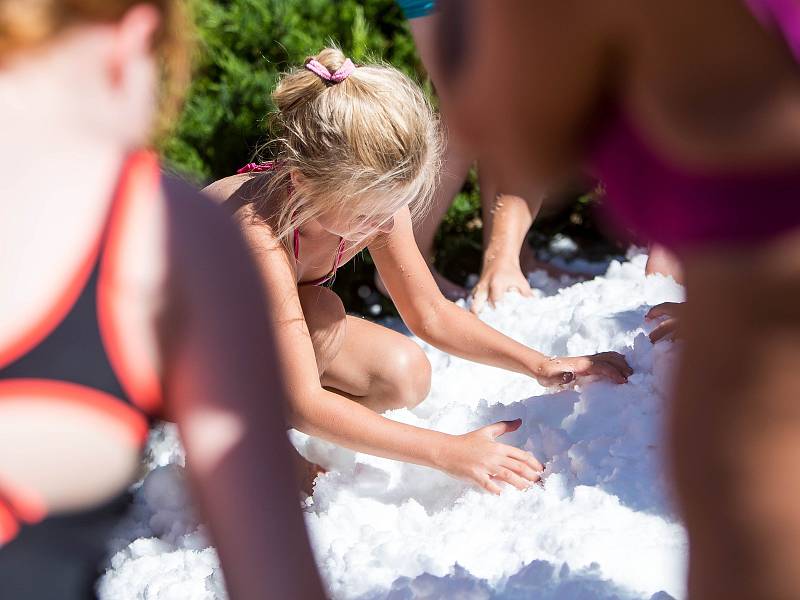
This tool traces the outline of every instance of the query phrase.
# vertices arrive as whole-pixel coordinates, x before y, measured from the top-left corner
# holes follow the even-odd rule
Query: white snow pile
[[[547,467],[543,485],[521,492],[509,487],[497,498],[430,469],[351,452],[294,431],[290,436],[301,453],[330,470],[318,479],[313,497],[306,502],[306,520],[320,570],[332,597],[343,600],[403,600],[420,599],[665,600],[685,597],[686,534],[671,508],[665,481],[661,427],[675,343],[649,344],[643,317],[650,305],[683,299],[683,291],[671,278],[644,275],[644,254],[622,262],[612,262],[604,275],[586,282],[555,281],[538,272],[531,279],[543,291],[530,299],[513,294],[481,317],[493,326],[545,354],[576,355],[608,350],[623,352],[636,373],[621,387],[601,381],[586,382],[572,390],[548,391],[527,377],[457,359],[423,344],[434,370],[432,393],[417,409],[388,412],[391,419],[456,434],[505,419],[523,418],[522,428],[499,439],[532,451]],[[131,519],[114,548],[109,567],[99,585],[100,600],[222,600],[226,595],[216,554],[193,515],[183,485],[183,456],[172,425],[154,431],[148,454],[148,473],[137,490]]]

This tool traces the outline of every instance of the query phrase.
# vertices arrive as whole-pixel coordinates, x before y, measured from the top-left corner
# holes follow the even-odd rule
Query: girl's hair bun
[[[315,56],[307,58],[304,65],[289,72],[278,83],[272,97],[277,110],[273,120],[280,136],[277,160],[285,167],[270,176],[270,187],[282,187],[288,199],[278,211],[275,227],[280,236],[287,235],[291,228],[328,211],[343,211],[367,217],[383,216],[387,209],[386,202],[413,201],[412,207],[420,211],[427,206],[438,177],[441,141],[438,122],[428,101],[419,86],[398,70],[386,64],[366,64],[351,70],[344,53],[336,48],[325,48]],[[290,171],[301,175],[303,180],[303,198],[296,198],[289,180]],[[333,77],[344,65],[348,75],[338,79]],[[311,59],[317,61],[312,70],[306,66]],[[325,68],[332,77],[326,78]]]

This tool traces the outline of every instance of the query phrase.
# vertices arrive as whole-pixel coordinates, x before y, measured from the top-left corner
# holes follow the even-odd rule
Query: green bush
[[[257,151],[271,136],[267,117],[273,109],[270,93],[281,73],[302,63],[306,57],[331,44],[337,45],[357,63],[381,59],[404,71],[423,85],[430,97],[432,89],[416,53],[414,43],[400,10],[392,0],[187,0],[195,17],[198,47],[195,74],[182,116],[171,136],[161,143],[162,156],[168,167],[199,184],[228,176],[255,157]],[[479,272],[481,255],[480,192],[473,172],[447,214],[437,239],[437,264],[442,273],[463,284],[468,274]],[[349,309],[364,313],[380,304],[384,314],[393,310],[389,302],[379,298],[374,290],[372,263],[366,255],[340,271],[335,287]],[[557,231],[575,233],[575,213],[567,211],[543,224],[541,229],[547,234]],[[579,228],[592,233],[594,224],[580,215],[588,215],[585,202],[576,205],[579,211]]]

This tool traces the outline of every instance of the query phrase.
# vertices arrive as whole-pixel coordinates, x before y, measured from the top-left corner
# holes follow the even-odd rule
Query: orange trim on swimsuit
[[[0,501],[0,547],[14,539],[20,531],[20,525],[10,508],[6,506],[4,502]]]
[[[0,348],[0,369],[10,364],[34,348],[41,342],[63,321],[78,299],[90,276],[101,245],[101,241],[99,237],[83,261],[70,282],[59,296],[56,301],[38,320],[28,331],[22,333],[19,337],[4,348]]]
[[[34,524],[42,521],[48,514],[47,504],[42,496],[35,490],[21,486],[18,483],[10,484],[6,481],[0,481],[0,504],[5,503],[18,520],[30,524]]]
[[[130,443],[136,447],[142,447],[148,434],[148,420],[138,411],[111,395],[101,391],[81,385],[63,381],[28,378],[19,379],[0,380],[0,403],[24,397],[26,402],[38,402],[56,404],[70,403],[83,405],[106,415],[125,426],[130,434]]]
[[[124,343],[112,303],[113,291],[118,280],[115,267],[121,254],[120,241],[127,223],[131,206],[140,196],[157,197],[160,184],[160,173],[157,157],[152,152],[141,152],[130,158],[129,165],[120,184],[120,196],[114,207],[110,220],[97,290],[97,318],[103,343],[110,362],[125,392],[134,403],[149,414],[157,414],[162,407],[163,397],[160,378],[155,368],[140,357],[133,354]]]

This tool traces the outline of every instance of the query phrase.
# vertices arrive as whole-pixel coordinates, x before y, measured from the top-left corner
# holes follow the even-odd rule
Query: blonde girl
[[[340,266],[367,247],[406,325],[419,337],[442,350],[456,356],[528,375],[546,386],[571,382],[576,376],[599,375],[621,384],[631,372],[621,355],[609,352],[591,356],[550,358],[495,331],[442,296],[414,241],[411,212],[423,210],[436,185],[440,151],[439,129],[431,108],[416,85],[396,69],[380,64],[356,66],[337,49],[328,48],[285,76],[273,93],[276,121],[282,133],[276,162],[248,166],[238,174],[211,184],[206,190],[231,208],[257,260],[277,330],[278,357],[288,376],[290,422],[295,428],[358,451],[433,467],[499,494],[501,481],[522,489],[538,479],[543,466],[530,453],[496,442],[495,437],[519,427],[519,421],[501,422],[461,435],[449,435],[392,421],[378,414],[389,409],[418,406],[430,389],[431,367],[422,350],[407,337],[374,323],[347,315],[340,299],[324,285]]]

